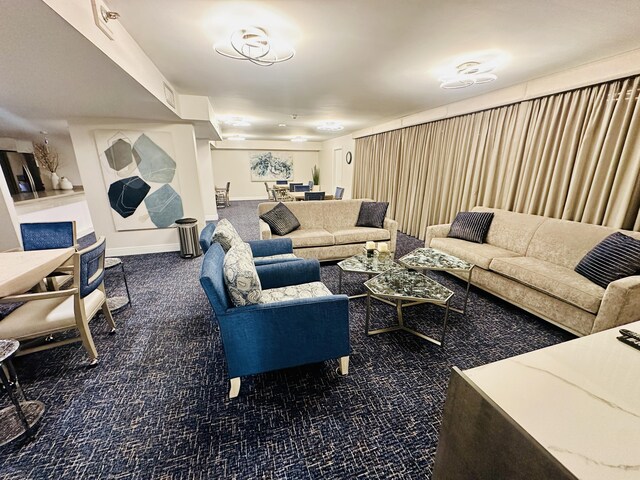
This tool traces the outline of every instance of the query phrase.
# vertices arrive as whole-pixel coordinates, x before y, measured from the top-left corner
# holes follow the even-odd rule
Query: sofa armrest
[[[313,282],[320,281],[320,266],[318,260],[314,259],[307,259],[256,266],[262,289],[268,289]]]
[[[293,253],[292,239],[288,238],[276,238],[278,239],[256,240],[247,242],[250,246],[254,257],[266,257],[276,255]]]
[[[448,235],[451,225],[452,224],[441,224],[439,225],[434,225],[427,227],[426,234],[425,243],[425,247],[430,247],[430,243],[433,238],[444,238]]]
[[[390,232],[390,242],[389,249],[392,253],[396,251],[397,233],[398,228],[398,224],[396,220],[389,218],[384,218],[383,228]]]
[[[635,275],[617,280],[609,284],[604,294],[601,305],[595,320],[591,333],[595,333],[604,330],[626,324],[635,321],[640,320],[640,275]]]
[[[213,236],[217,223],[218,222],[213,222],[207,224],[203,229],[200,234],[199,239],[199,243],[203,253],[206,253],[211,245]]]
[[[261,219],[259,219],[260,238],[264,240],[273,238],[272,237],[272,233],[270,228],[268,224]]]

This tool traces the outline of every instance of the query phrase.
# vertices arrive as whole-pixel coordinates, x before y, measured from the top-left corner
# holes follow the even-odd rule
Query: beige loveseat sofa
[[[260,219],[260,234],[262,239],[277,238],[290,238],[293,243],[293,251],[295,255],[305,258],[315,258],[321,261],[343,259],[362,252],[366,241],[388,242],[390,251],[395,253],[397,233],[397,221],[385,217],[383,228],[356,227],[361,202],[372,200],[359,199],[357,200],[334,200],[291,202],[285,204],[297,218],[301,225],[300,228],[284,236],[279,236],[272,233],[268,224]],[[258,215],[262,215],[273,208],[278,203],[270,202],[258,204]]]
[[[495,213],[484,245],[447,237],[450,224],[430,226],[427,230],[426,246],[449,253],[476,265],[471,276],[473,284],[517,306],[578,335],[585,335],[628,323],[640,319],[640,274],[614,281],[605,289],[593,283],[573,270],[586,253],[615,230],[607,227],[481,207],[476,207],[472,211],[489,211]],[[623,231],[628,235],[640,239],[640,233]]]

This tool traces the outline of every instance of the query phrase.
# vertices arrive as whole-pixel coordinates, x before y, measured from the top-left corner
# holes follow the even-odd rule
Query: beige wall
[[[355,157],[355,140],[349,135],[345,135],[322,143],[322,149],[320,153],[321,179],[324,172],[323,184],[326,186],[328,192],[334,193],[337,186],[345,187],[344,198],[352,198],[352,188],[353,170],[357,160]],[[353,159],[351,164],[347,166],[346,159],[347,152],[351,152]],[[334,155],[340,155],[340,160],[334,163],[334,160]]]
[[[178,234],[175,228],[123,231],[116,231],[103,178],[93,131],[102,129],[153,131],[170,132],[173,138],[179,181],[185,216],[198,219],[200,230],[204,225],[204,211],[199,182],[196,143],[193,126],[179,124],[138,123],[125,120],[117,121],[110,119],[89,119],[70,123],[69,128],[76,156],[80,160],[78,164],[96,236],[107,236],[107,252],[112,255],[124,255],[179,250]]]
[[[311,170],[315,164],[320,168],[320,187],[330,186],[330,174],[324,171],[320,164],[319,151],[300,151],[296,150],[282,151],[269,148],[269,142],[263,142],[264,147],[258,150],[252,149],[214,149],[212,152],[213,170],[216,186],[224,187],[227,181],[231,182],[230,193],[230,200],[265,199],[267,196],[263,182],[252,182],[249,169],[249,154],[258,151],[266,151],[270,150],[288,154],[293,157],[294,173],[294,182],[307,182],[311,180]]]

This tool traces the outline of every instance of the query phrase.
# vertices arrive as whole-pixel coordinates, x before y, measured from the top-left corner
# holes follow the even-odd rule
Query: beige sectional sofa
[[[366,241],[388,242],[390,251],[395,253],[397,233],[397,221],[385,217],[383,228],[355,227],[362,201],[372,201],[364,199],[356,200],[335,200],[290,202],[285,204],[297,218],[301,225],[300,228],[284,236],[279,236],[272,233],[267,223],[260,219],[260,234],[262,239],[277,238],[290,238],[293,243],[293,251],[295,255],[305,258],[315,258],[321,261],[343,259],[361,253]],[[273,208],[278,203],[272,202],[258,204],[258,215],[262,215]]]
[[[573,270],[586,253],[606,237],[617,230],[600,226],[476,206],[473,211],[494,211],[494,217],[484,245],[447,237],[450,224],[430,226],[427,230],[426,246],[449,253],[476,265],[471,276],[473,284],[517,306],[578,335],[585,335],[628,323],[640,319],[640,274],[614,281],[605,289],[593,283]],[[640,239],[640,233],[623,231],[627,235]]]

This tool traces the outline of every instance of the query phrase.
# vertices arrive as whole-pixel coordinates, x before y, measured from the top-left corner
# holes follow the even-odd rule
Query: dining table
[[[0,252],[0,298],[23,293],[29,290],[60,267],[69,265],[69,261],[76,250],[72,247],[57,249],[3,252]]]

